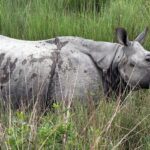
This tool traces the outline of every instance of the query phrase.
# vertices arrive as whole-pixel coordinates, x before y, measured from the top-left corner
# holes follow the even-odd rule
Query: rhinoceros
[[[84,101],[90,92],[94,100],[99,100],[102,93],[106,96],[111,96],[112,93],[118,96],[118,95],[130,90],[142,88],[149,88],[150,78],[150,52],[144,49],[141,44],[144,40],[147,33],[147,28],[140,34],[137,37],[134,41],[129,41],[127,31],[123,28],[116,28],[116,34],[118,43],[96,41],[79,37],[67,36],[57,37],[52,39],[37,41],[28,41],[15,39],[4,36],[0,36],[0,98],[6,105],[9,100],[16,108],[22,104],[27,103],[28,105],[32,104],[37,100],[41,101],[43,106],[51,104],[56,101],[66,101],[74,99],[77,100],[79,99]]]

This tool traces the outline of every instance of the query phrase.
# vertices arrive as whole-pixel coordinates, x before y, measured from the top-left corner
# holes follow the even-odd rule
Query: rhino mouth
[[[150,78],[146,78],[146,76],[145,76],[139,80],[135,81],[137,80],[133,80],[126,76],[125,77],[125,81],[127,85],[131,88],[135,89],[135,90],[143,88],[141,89],[149,89],[150,87]]]
[[[143,81],[142,79],[139,85],[141,87],[139,88],[148,89],[150,88],[150,78],[146,77],[144,79],[143,77]]]
[[[139,85],[141,86],[138,88],[149,89],[150,87],[150,83],[147,84],[146,82],[145,84],[143,83]]]

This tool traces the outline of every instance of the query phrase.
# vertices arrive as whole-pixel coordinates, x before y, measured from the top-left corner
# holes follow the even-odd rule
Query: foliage
[[[129,95],[123,105],[118,105],[118,102],[111,102],[109,103],[101,100],[98,106],[88,104],[84,106],[79,102],[75,102],[75,107],[71,109],[67,110],[70,114],[67,122],[65,121],[66,113],[62,104],[57,104],[53,106],[53,111],[48,111],[46,115],[40,115],[35,119],[31,118],[31,113],[27,113],[22,111],[16,111],[12,113],[11,125],[9,126],[7,122],[9,122],[9,118],[5,118],[6,120],[1,119],[3,126],[4,132],[4,136],[1,142],[1,148],[4,149],[8,148],[13,150],[18,149],[54,149],[58,150],[63,148],[66,149],[99,149],[103,150],[108,149],[120,149],[122,150],[138,148],[141,149],[149,149],[150,143],[150,112],[149,107],[150,103],[149,98],[149,92],[141,92],[137,92],[131,95]]]

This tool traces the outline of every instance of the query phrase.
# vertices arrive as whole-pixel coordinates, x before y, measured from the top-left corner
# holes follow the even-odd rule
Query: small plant
[[[39,144],[40,144],[42,148],[50,148],[55,147],[55,149],[60,149],[63,145],[63,137],[65,133],[67,136],[67,145],[73,145],[76,137],[76,135],[74,131],[73,124],[71,123],[64,124],[63,122],[58,124],[54,124],[54,122],[46,122],[42,124],[41,125],[38,129],[38,133],[37,135],[39,140]]]
[[[5,139],[8,146],[9,147],[13,149],[20,149],[24,147],[24,148],[28,148],[27,147],[29,140],[29,134],[30,128],[28,123],[27,120],[26,114],[22,112],[15,112],[17,113],[13,116],[12,121],[12,126],[8,128],[6,128]]]

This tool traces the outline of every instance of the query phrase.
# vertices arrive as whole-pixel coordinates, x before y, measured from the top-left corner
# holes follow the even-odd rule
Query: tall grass
[[[118,26],[122,26],[127,28],[130,33],[131,38],[142,30],[143,30],[145,26],[149,26],[149,11],[150,5],[149,1],[137,0],[121,0],[111,1],[107,0],[99,1],[93,0],[89,1],[81,0],[74,1],[76,0],[31,0],[1,0],[1,27],[0,32],[2,34],[17,38],[28,39],[32,40],[52,38],[52,37],[64,35],[70,35],[81,36],[87,38],[91,38],[97,40],[101,40],[112,41],[114,37],[114,29]],[[100,10],[92,9],[95,3],[99,3]],[[89,6],[84,9],[79,9],[80,7],[84,7],[85,3]],[[93,6],[92,6],[91,2],[93,2]]]
[[[118,105],[118,102],[113,102],[109,103],[105,102],[105,99],[102,99],[97,107],[90,102],[86,107],[79,102],[75,102],[75,106],[73,109],[69,109],[70,116],[67,122],[65,122],[64,117],[67,110],[64,110],[61,104],[53,104],[53,111],[48,112],[47,115],[43,115],[32,117],[31,113],[28,113],[24,111],[14,111],[12,114],[12,122],[11,127],[8,127],[8,118],[6,113],[5,118],[0,117],[0,141],[1,149],[42,149],[55,149],[53,150],[66,149],[93,150],[107,150],[105,149],[131,150],[135,149],[148,150],[150,147],[150,110],[149,108],[150,104],[149,97],[148,93],[137,92],[128,98],[124,105]],[[68,135],[65,144],[63,141],[64,135]]]
[[[31,112],[27,112],[24,110],[12,111],[11,118],[11,125],[9,125],[10,119],[9,114],[0,107],[0,141],[1,149],[60,149],[79,149],[84,150],[91,149],[109,150],[107,149],[130,150],[137,149],[146,150],[150,149],[150,100],[149,92],[144,91],[131,94],[123,105],[118,105],[119,101],[107,103],[103,97],[96,108],[92,101],[92,99],[86,107],[76,101],[74,107],[65,110],[61,104],[53,104],[53,111],[47,112],[47,115],[42,115],[38,116],[35,109]],[[73,36],[80,36],[96,40],[109,41],[114,41],[114,29],[118,26],[124,26],[129,32],[129,38],[132,39],[147,26],[150,26],[150,2],[147,0],[115,0],[113,1],[107,0],[39,0],[0,0],[0,32],[1,34],[15,38],[33,40],[46,39],[58,36],[72,35]],[[145,44],[147,49],[150,49],[149,36]],[[66,122],[63,116],[68,117]]]

